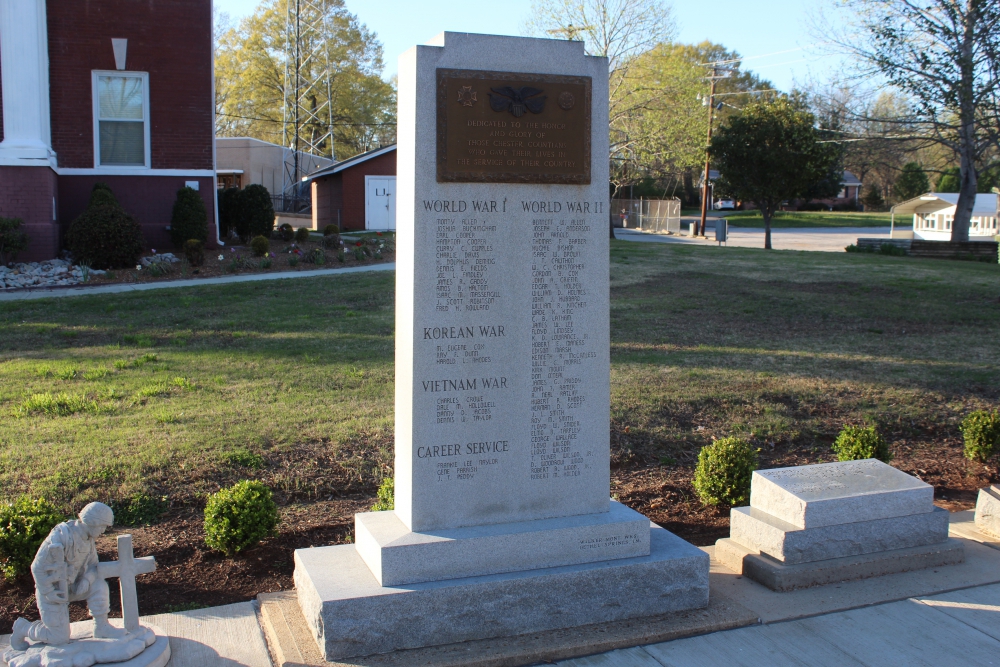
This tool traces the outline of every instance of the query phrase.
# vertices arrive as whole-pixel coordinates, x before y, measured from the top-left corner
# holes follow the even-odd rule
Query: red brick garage
[[[355,156],[309,175],[311,183],[313,222],[314,228],[321,230],[328,225],[335,224],[345,231],[359,231],[367,229],[395,229],[395,204],[396,146],[392,145]],[[381,226],[388,217],[389,227]],[[383,207],[388,207],[384,214]]]

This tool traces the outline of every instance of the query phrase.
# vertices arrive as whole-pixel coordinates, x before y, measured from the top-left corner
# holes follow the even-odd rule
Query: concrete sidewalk
[[[0,291],[0,302],[33,299],[118,293],[137,292],[160,289],[203,286],[297,278],[304,278],[377,271],[394,271],[396,266],[394,262],[366,266],[304,271],[292,271],[263,274],[255,274],[196,279],[175,280],[146,283],[118,284],[91,286],[79,286],[63,288],[48,288],[42,287],[11,291]]]
[[[772,229],[772,245],[774,249],[789,250],[835,252],[843,252],[846,245],[855,244],[858,237],[873,238],[889,238],[890,227],[833,227],[829,228],[792,228]],[[665,243],[674,243],[716,246],[713,228],[709,227],[708,239],[698,239],[686,236],[649,233],[634,229],[615,228],[616,238],[627,241]],[[764,230],[755,228],[742,228],[730,226],[729,231],[729,239],[726,245],[738,247],[764,248]]]
[[[632,667],[777,667],[788,665],[815,667],[884,667],[894,665],[924,665],[943,666],[1000,665],[1000,585],[991,585],[781,623],[754,626],[559,662],[562,667],[594,667],[605,666]]]

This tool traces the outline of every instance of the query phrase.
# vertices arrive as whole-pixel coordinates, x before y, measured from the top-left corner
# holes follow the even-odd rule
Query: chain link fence
[[[680,216],[681,208],[681,202],[678,198],[664,199],[612,199],[611,204],[611,221],[614,227],[622,227],[657,233],[671,232],[677,234],[681,232]]]

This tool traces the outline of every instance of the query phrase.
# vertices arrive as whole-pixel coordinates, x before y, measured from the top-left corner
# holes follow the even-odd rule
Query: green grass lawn
[[[820,212],[778,211],[771,222],[772,228],[810,228],[833,227],[888,227],[891,223],[891,213],[839,212]],[[717,211],[716,215],[727,218],[731,227],[764,228],[763,217],[758,209],[748,211]],[[904,225],[910,224],[912,220],[901,220]]]
[[[0,303],[0,497],[40,493],[70,507],[95,498],[125,503],[144,494],[193,508],[220,485],[250,476],[264,479],[288,499],[320,498],[352,488],[372,493],[382,475],[391,474],[393,413],[393,275],[375,273],[120,294]],[[1000,268],[988,264],[860,255],[613,242],[612,247],[612,432],[614,465],[679,465],[677,475],[688,476],[698,449],[715,437],[741,433],[753,437],[773,464],[801,454],[828,459],[830,443],[843,423],[875,420],[895,442],[924,451],[957,437],[957,421],[971,408],[996,405],[1000,394],[1000,348],[995,337],[1000,321]]]

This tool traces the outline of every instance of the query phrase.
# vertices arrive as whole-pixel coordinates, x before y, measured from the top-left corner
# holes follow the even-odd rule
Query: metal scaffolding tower
[[[286,0],[285,53],[283,116],[283,143],[289,150],[285,161],[283,195],[295,196],[302,175],[299,162],[300,151],[335,159],[333,128],[333,108],[331,90],[332,71],[327,37],[335,32],[336,5],[328,0]]]

